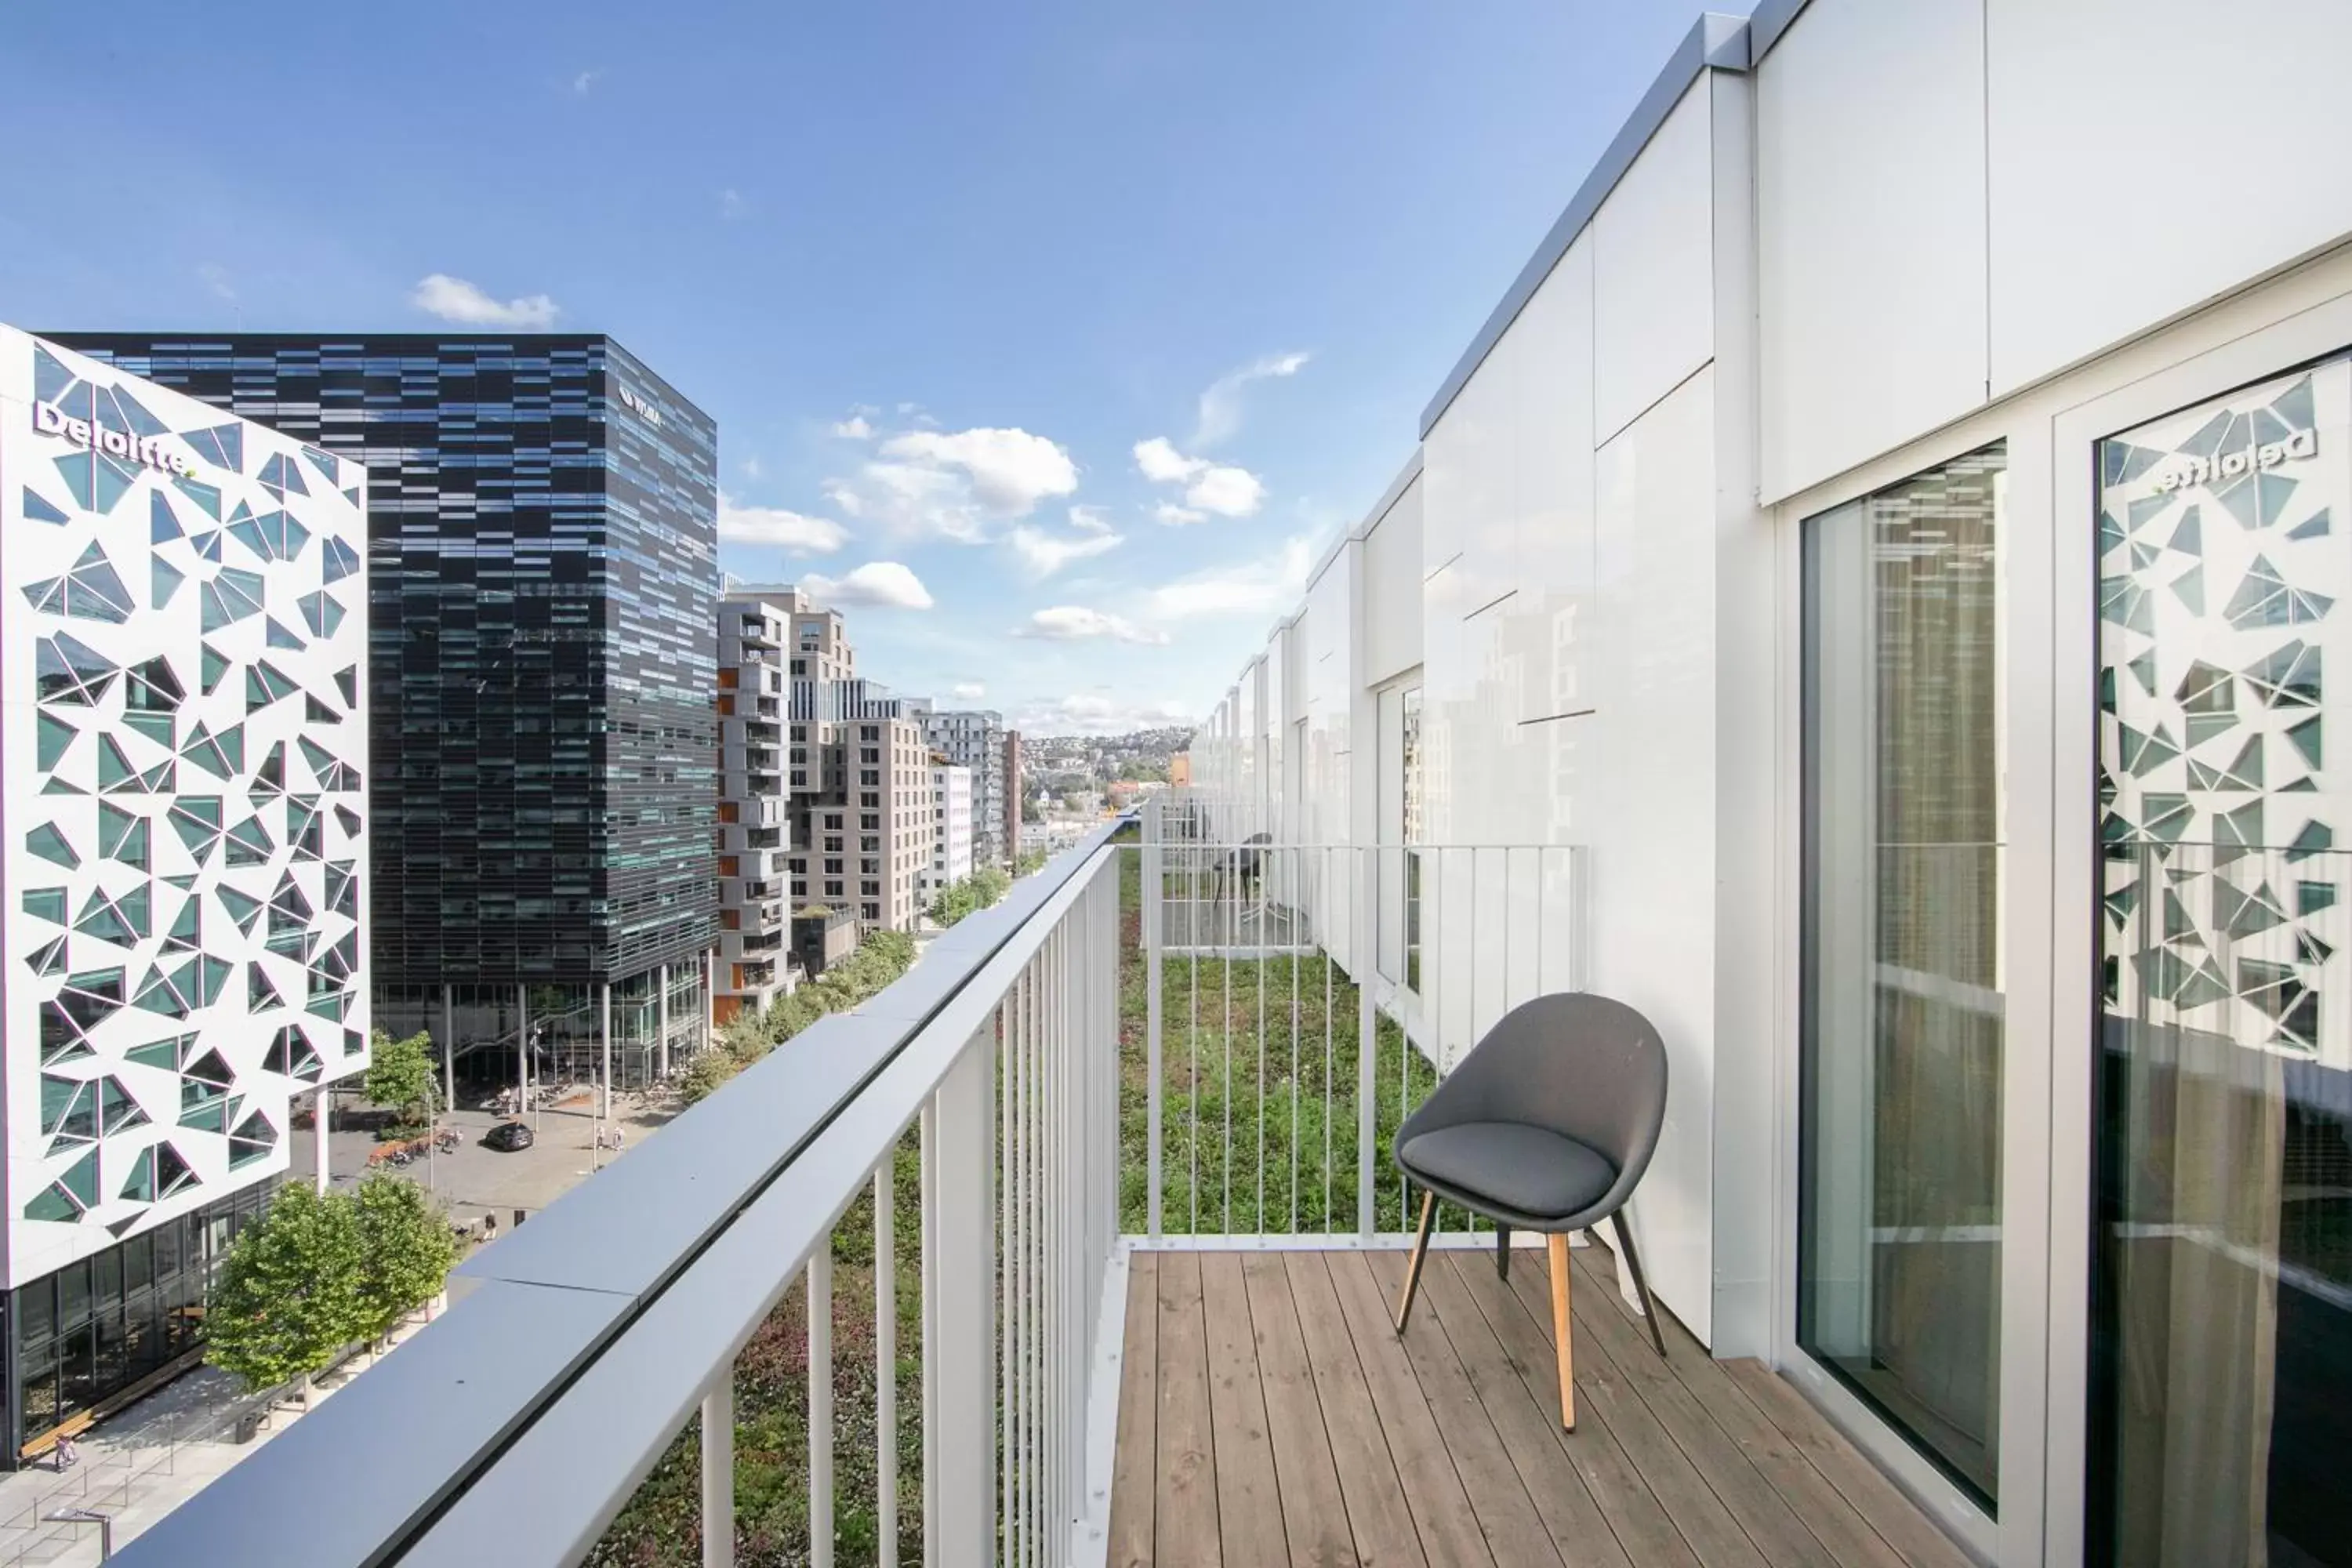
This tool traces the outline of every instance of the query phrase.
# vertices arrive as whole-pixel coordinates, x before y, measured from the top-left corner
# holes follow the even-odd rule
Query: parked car
[[[535,1141],[531,1129],[520,1120],[499,1123],[486,1134],[484,1142],[489,1148],[501,1152],[518,1152],[531,1147]]]

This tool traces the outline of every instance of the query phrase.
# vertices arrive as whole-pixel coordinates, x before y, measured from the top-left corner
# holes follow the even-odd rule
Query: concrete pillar
[[[657,973],[657,999],[656,1055],[657,1078],[666,1081],[668,1075],[668,1044],[670,970],[666,963],[659,966]]]
[[[454,1069],[454,985],[444,984],[443,1041],[445,1063],[445,1109],[454,1110],[456,1090]]]
[[[613,1117],[612,983],[607,979],[601,984],[600,1026],[602,1067],[602,1084],[600,1093],[600,1120],[609,1120]]]
[[[701,1013],[703,1026],[702,1048],[708,1050],[713,1043],[712,1016],[715,1005],[715,952],[707,949],[704,958],[705,988],[701,999]]]
[[[530,1106],[530,1023],[527,984],[518,984],[519,1012],[518,1033],[518,1116]]]
[[[330,1096],[328,1088],[322,1084],[314,1093],[313,1117],[315,1145],[314,1152],[316,1190],[322,1195],[329,1190],[330,1176],[329,1116]]]

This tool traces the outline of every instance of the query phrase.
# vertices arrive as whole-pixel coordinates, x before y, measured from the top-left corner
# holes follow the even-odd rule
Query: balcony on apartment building
[[[1577,1426],[1562,1431],[1545,1252],[1513,1248],[1502,1271],[1493,1234],[1444,1213],[1407,1332],[1390,1320],[1405,1266],[1409,1200],[1388,1152],[1398,1125],[1438,1080],[1452,1006],[1482,1022],[1478,975],[1499,980],[1491,1005],[1577,984],[1587,851],[1570,847],[1371,848],[1220,841],[1213,817],[1153,811],[1098,831],[930,943],[921,963],[853,1014],[829,1016],[460,1268],[449,1310],[394,1353],[398,1373],[360,1378],[133,1542],[121,1560],[187,1568],[442,1563],[630,1561],[731,1563],[739,1528],[766,1560],[1080,1566],[1265,1563],[1962,1564],[1961,1552],[1790,1384],[1757,1361],[1717,1360],[1662,1309],[1663,1360],[1610,1252],[1595,1239],[1570,1253]],[[762,1483],[734,1485],[739,1417]]]

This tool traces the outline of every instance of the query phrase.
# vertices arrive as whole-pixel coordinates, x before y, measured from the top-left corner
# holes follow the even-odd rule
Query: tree
[[[1041,805],[1034,798],[1024,803],[1022,810],[1022,821],[1027,825],[1043,825],[1044,816]]]
[[[363,1079],[362,1091],[371,1103],[394,1110],[404,1125],[428,1124],[436,1110],[437,1083],[429,1034],[422,1031],[400,1040],[394,1040],[380,1027],[373,1035],[370,1065]]]
[[[403,1318],[439,1294],[457,1258],[457,1247],[446,1215],[424,1188],[386,1173],[364,1178],[351,1203],[354,1209],[362,1248],[358,1291],[361,1336],[372,1342],[382,1341]]]
[[[308,1402],[310,1378],[345,1345],[361,1337],[365,1327],[361,1291],[362,1242],[355,1203],[342,1194],[322,1195],[305,1184],[284,1187],[263,1215],[237,1236],[211,1296],[205,1315],[206,1360],[238,1377],[254,1392],[301,1378]]]

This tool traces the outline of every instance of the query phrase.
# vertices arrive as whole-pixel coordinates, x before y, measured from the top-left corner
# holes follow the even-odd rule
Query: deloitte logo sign
[[[106,427],[67,414],[51,403],[37,403],[34,407],[36,428],[43,434],[62,436],[76,446],[179,476],[194,474],[195,466],[184,451],[164,446],[165,437],[142,437]]]

